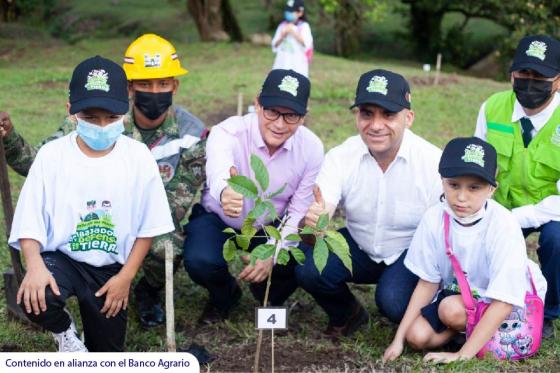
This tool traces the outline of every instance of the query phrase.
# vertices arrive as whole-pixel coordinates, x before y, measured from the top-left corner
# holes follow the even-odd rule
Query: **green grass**
[[[367,70],[383,67],[402,73],[411,81],[413,109],[417,113],[413,131],[441,147],[452,137],[473,134],[479,106],[492,92],[508,88],[506,84],[455,75],[442,75],[443,85],[435,86],[422,84],[424,75],[419,64],[378,59],[356,62],[318,54],[311,69],[312,87],[308,125],[323,141],[327,150],[355,133],[354,119],[349,110],[359,75]],[[422,354],[408,351],[396,364],[382,365],[379,358],[395,331],[378,314],[373,303],[373,286],[359,286],[354,289],[372,315],[370,327],[336,346],[320,336],[326,322],[326,316],[303,291],[299,290],[293,297],[305,306],[303,310],[296,310],[290,320],[290,333],[277,337],[278,370],[295,370],[294,365],[289,365],[290,360],[301,361],[296,370],[343,370],[345,366],[354,369],[418,370],[485,371],[557,371],[560,351],[558,340],[545,341],[538,357],[519,363],[475,361],[454,364],[443,368],[421,363]],[[17,129],[32,143],[37,143],[56,129],[64,116],[67,97],[67,83],[74,66],[84,58],[98,54],[120,61],[130,39],[83,40],[72,46],[51,40],[40,42],[0,39],[0,109],[9,112]],[[238,89],[244,94],[245,104],[256,95],[274,59],[269,49],[248,45],[184,43],[177,41],[176,46],[182,62],[191,73],[180,78],[181,86],[175,102],[186,107],[211,125],[235,113]],[[246,286],[241,304],[228,323],[205,329],[196,329],[195,324],[206,298],[205,291],[193,284],[181,267],[175,281],[176,323],[178,344],[187,344],[194,340],[223,357],[211,366],[211,370],[231,371],[238,370],[247,371],[251,367],[256,337],[253,324],[254,304]],[[55,346],[49,334],[36,332],[6,318],[4,300],[0,299],[0,345],[15,345],[23,351],[53,351]],[[131,309],[127,337],[127,351],[165,351],[165,333],[163,329],[143,331],[139,326],[136,314]],[[4,226],[0,224],[0,270],[9,266],[9,258],[6,248]],[[10,171],[15,199],[24,180]],[[337,356],[338,363],[333,363],[332,356]]]

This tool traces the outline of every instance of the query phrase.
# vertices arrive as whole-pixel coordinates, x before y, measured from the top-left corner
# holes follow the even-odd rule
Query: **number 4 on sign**
[[[256,309],[256,329],[263,330],[287,329],[287,307],[261,307]]]

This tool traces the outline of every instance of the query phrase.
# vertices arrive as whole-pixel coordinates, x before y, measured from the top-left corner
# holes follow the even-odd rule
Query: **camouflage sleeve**
[[[22,136],[13,129],[4,141],[7,162],[14,170],[14,171],[23,176],[27,176],[29,170],[40,147],[48,142],[61,137],[69,133],[75,129],[75,123],[70,118],[66,118],[61,127],[54,133],[43,141],[39,146],[35,147],[31,146]]]
[[[176,228],[181,231],[180,224],[190,210],[198,193],[204,184],[205,180],[205,148],[206,140],[204,139],[182,152],[180,162],[173,179],[166,186],[167,195],[173,218]]]

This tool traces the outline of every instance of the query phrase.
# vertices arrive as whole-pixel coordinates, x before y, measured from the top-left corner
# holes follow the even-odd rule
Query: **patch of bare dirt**
[[[281,337],[275,336],[274,369],[278,372],[289,372],[318,371],[322,367],[328,367],[332,370],[358,369],[357,354],[339,350],[338,345],[323,343],[319,346],[315,345],[307,345],[287,337]],[[220,371],[245,372],[253,369],[255,355],[255,343],[247,343],[223,345],[218,354],[218,359],[211,366],[211,371]],[[265,331],[262,346],[259,371],[266,372],[272,370],[271,337],[269,331]]]
[[[225,103],[218,105],[219,109],[217,110],[213,110],[207,111],[203,113],[200,113],[200,118],[206,125],[208,127],[215,125],[232,116],[237,115],[237,105],[233,104],[228,104]],[[243,109],[246,110],[246,107]]]
[[[23,351],[19,345],[7,343],[5,344],[0,344],[0,352],[21,352]]]
[[[429,76],[412,76],[407,80],[414,86],[430,86],[434,85],[435,76],[431,75]],[[455,84],[459,84],[460,82],[459,78],[455,75],[448,75],[444,76],[440,76],[438,81],[438,85],[445,86]]]

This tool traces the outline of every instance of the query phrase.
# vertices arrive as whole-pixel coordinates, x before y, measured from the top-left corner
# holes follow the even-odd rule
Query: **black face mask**
[[[513,89],[517,99],[524,108],[533,109],[540,107],[552,96],[552,81],[518,78],[514,78]]]
[[[135,91],[134,105],[150,120],[154,120],[158,118],[168,110],[172,103],[172,97],[173,93],[171,92],[153,93],[149,92]]]

